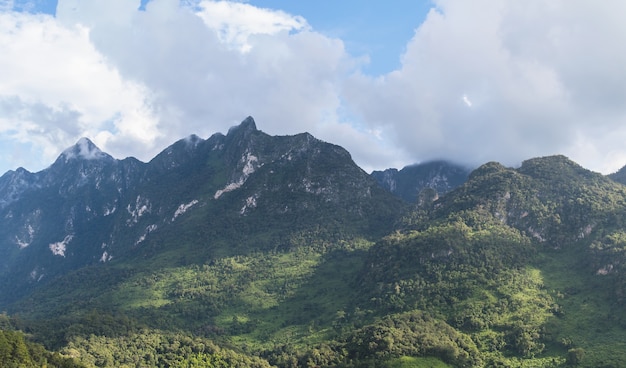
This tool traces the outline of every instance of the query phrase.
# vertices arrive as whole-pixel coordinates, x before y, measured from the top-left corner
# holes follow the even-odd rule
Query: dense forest
[[[304,221],[294,232],[274,218],[251,216],[233,221],[221,234],[210,228],[197,227],[201,213],[181,225],[185,232],[164,231],[147,246],[122,260],[82,268],[58,278],[9,306],[0,326],[0,359],[6,367],[471,367],[621,367],[626,361],[626,315],[623,311],[626,293],[626,186],[580,167],[561,155],[529,160],[514,170],[495,163],[487,163],[473,172],[466,183],[439,198],[426,188],[414,204],[397,206],[399,216],[381,237],[379,228],[366,233],[358,222],[342,224],[337,216],[323,224],[324,213]]]

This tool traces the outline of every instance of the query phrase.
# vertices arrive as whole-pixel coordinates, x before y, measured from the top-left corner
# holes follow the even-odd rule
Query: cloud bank
[[[363,55],[348,55],[342,40],[317,33],[303,17],[238,2],[153,0],[140,10],[138,1],[120,0],[98,1],[59,0],[56,16],[11,11],[9,5],[0,7],[0,167],[39,170],[51,163],[57,155],[84,135],[92,139],[100,148],[118,158],[134,156],[146,161],[175,140],[193,133],[205,137],[233,126],[249,115],[255,116],[259,128],[270,134],[292,134],[307,131],[324,140],[344,146],[365,170],[395,167],[441,157],[474,166],[493,159],[511,166],[534,156],[562,153],[591,169],[608,173],[626,164],[626,48],[626,24],[621,20],[626,4],[618,0],[593,3],[576,0],[539,1],[439,0],[408,42],[400,68],[375,77],[361,72]]]
[[[352,108],[370,127],[383,130],[389,140],[404,148],[409,156],[424,159],[447,158],[472,164],[495,160],[511,165],[533,156],[563,153],[596,171],[613,172],[626,163],[626,151],[620,142],[626,141],[626,55],[626,49],[620,46],[626,42],[626,24],[618,16],[626,11],[626,2],[612,1],[592,4],[586,1],[476,1],[442,0],[432,9],[407,46],[400,69],[379,77],[356,75],[346,84],[345,95]]]

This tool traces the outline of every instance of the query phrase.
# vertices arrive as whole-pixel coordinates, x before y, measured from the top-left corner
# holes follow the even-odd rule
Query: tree
[[[0,362],[4,362],[9,360],[11,353],[12,349],[10,344],[8,340],[3,331],[0,330]]]
[[[579,365],[582,361],[584,357],[585,354],[584,349],[580,348],[573,348],[568,350],[566,358],[566,362],[567,364],[572,366]]]

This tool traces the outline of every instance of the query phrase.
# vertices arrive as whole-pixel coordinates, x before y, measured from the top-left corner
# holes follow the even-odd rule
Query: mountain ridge
[[[2,283],[6,295],[22,295],[44,281],[85,266],[108,262],[143,248],[158,232],[181,228],[178,223],[191,212],[198,212],[194,227],[235,229],[238,225],[249,227],[253,217],[259,224],[269,218],[283,219],[287,232],[314,226],[317,221],[329,224],[327,232],[343,233],[354,225],[367,233],[368,223],[388,224],[377,230],[389,229],[398,211],[391,206],[382,211],[368,202],[395,201],[375,184],[373,180],[352,161],[349,153],[342,148],[319,140],[308,134],[272,137],[258,130],[253,119],[249,117],[238,126],[231,128],[227,135],[215,134],[205,140],[193,135],[175,142],[147,163],[131,158],[118,160],[103,152],[87,139],[82,139],[62,153],[50,167],[35,174],[22,170],[8,173],[0,178],[0,194],[5,198],[0,209],[3,225],[0,229],[0,267],[10,280]],[[209,226],[202,223],[202,215],[214,224]],[[330,211],[333,215],[320,217],[321,211]]]
[[[626,335],[626,297],[626,186],[584,168],[562,155],[532,158],[513,169],[492,161],[471,171],[454,171],[454,164],[442,162],[407,168],[399,180],[400,169],[369,175],[356,165],[347,150],[304,133],[291,136],[271,136],[259,130],[251,117],[238,126],[204,139],[192,134],[173,143],[148,162],[110,159],[84,139],[68,149],[45,171],[33,174],[19,169],[0,176],[0,295],[2,309],[21,317],[0,324],[25,331],[45,346],[90,367],[211,365],[234,366],[407,367],[425,365],[467,367],[500,366],[523,367],[620,367],[626,358],[620,343]],[[377,175],[395,180],[395,188],[405,185],[412,197],[408,201],[384,188]]]

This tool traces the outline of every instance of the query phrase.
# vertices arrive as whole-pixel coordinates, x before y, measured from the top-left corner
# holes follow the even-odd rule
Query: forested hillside
[[[7,362],[21,362],[21,366],[100,367],[622,367],[626,361],[626,313],[626,186],[587,170],[562,156],[531,159],[514,169],[490,162],[473,171],[466,182],[440,197],[426,187],[411,205],[401,201],[382,189],[352,162],[347,151],[305,135],[270,138],[248,121],[228,133],[205,141],[193,137],[175,144],[141,169],[141,177],[127,181],[141,186],[125,187],[129,198],[150,198],[151,211],[136,221],[142,225],[136,233],[126,216],[111,222],[118,233],[113,258],[66,269],[11,301],[5,298],[0,337],[0,353]],[[152,224],[159,224],[138,242],[136,237]],[[135,206],[119,215],[130,216]],[[123,243],[125,233],[133,236]]]

